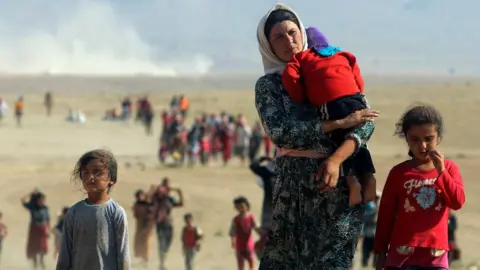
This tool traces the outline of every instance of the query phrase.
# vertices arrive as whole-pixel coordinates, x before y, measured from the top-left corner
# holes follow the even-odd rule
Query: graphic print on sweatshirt
[[[435,184],[437,178],[432,178],[428,179],[420,180],[416,179],[412,179],[405,181],[404,186],[406,192],[406,196],[404,204],[404,208],[405,212],[412,212],[416,211],[417,207],[415,207],[416,203],[422,209],[426,210],[434,206],[436,211],[440,211],[442,208],[442,203],[437,201],[438,194],[438,190]]]

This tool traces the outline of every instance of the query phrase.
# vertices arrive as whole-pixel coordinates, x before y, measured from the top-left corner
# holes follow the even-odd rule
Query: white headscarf
[[[258,26],[257,31],[257,38],[259,45],[259,49],[262,59],[265,74],[269,74],[276,73],[281,74],[286,66],[286,62],[284,62],[277,57],[273,52],[264,31],[265,25],[268,18],[271,13],[276,10],[286,10],[292,13],[297,19],[299,23],[299,27],[302,33],[303,43],[303,50],[306,50],[308,48],[307,37],[305,29],[297,14],[288,6],[284,4],[278,3],[271,8],[261,20]]]

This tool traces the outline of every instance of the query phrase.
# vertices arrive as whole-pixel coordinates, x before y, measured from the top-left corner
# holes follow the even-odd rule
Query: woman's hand
[[[345,118],[340,120],[339,119],[339,124],[340,128],[345,129],[351,128],[357,126],[366,122],[374,122],[375,120],[379,115],[379,111],[370,109],[365,109],[363,110],[359,110],[351,114]]]
[[[338,182],[339,176],[340,164],[332,159],[327,159],[321,166],[319,170],[315,176],[315,178],[319,183],[319,187],[321,192],[325,192],[332,189],[336,188]]]

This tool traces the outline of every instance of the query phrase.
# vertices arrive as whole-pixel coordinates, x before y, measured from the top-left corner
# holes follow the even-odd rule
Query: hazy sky
[[[262,69],[255,36],[258,20],[276,1],[247,0],[237,1],[213,0],[45,0],[0,0],[0,72],[33,72],[106,74],[110,73],[125,74],[145,73],[164,74],[201,74],[209,72],[224,72],[261,73]],[[400,74],[445,75],[450,68],[455,68],[457,74],[480,76],[480,55],[476,50],[480,40],[479,12],[480,0],[366,0],[304,1],[284,1],[297,11],[305,25],[314,25],[323,30],[331,42],[358,55],[363,73],[378,74]]]

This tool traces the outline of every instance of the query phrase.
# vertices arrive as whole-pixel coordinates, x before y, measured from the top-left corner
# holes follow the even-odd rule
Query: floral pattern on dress
[[[423,186],[425,187],[421,187],[418,193],[414,193],[413,195],[416,199],[417,203],[424,209],[428,209],[429,208],[435,203],[436,197],[436,189],[435,187],[431,187]]]
[[[284,156],[275,160],[276,169],[278,174],[273,183],[273,214],[270,234],[260,264],[259,270],[346,270],[351,266],[362,224],[363,206],[358,205],[350,209],[348,203],[348,187],[344,177],[340,178],[336,189],[321,194],[315,184],[312,176],[318,169],[325,159],[316,159]],[[296,104],[288,95],[281,83],[281,76],[276,74],[262,76],[257,82],[255,92],[256,107],[267,134],[275,145],[279,147],[301,150],[306,149],[315,149],[327,157],[335,150],[336,146],[323,131],[319,116],[316,108],[307,104]],[[351,137],[356,139],[362,147],[371,136],[374,127],[373,123],[368,123],[352,131]]]

